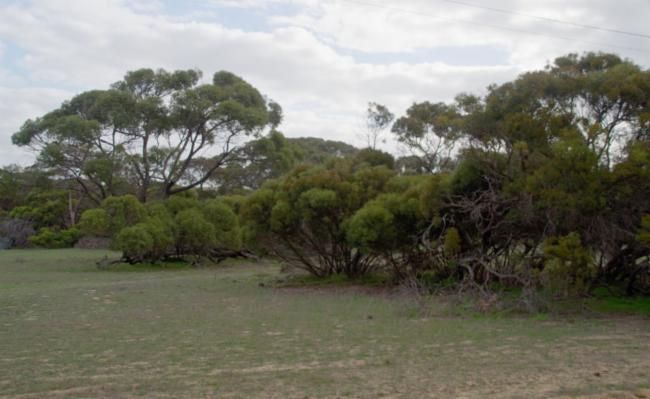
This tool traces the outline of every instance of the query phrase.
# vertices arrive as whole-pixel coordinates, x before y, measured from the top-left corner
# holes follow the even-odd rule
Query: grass
[[[434,316],[422,319],[408,298],[353,289],[351,285],[287,287],[260,286],[260,282],[272,281],[280,274],[277,265],[233,263],[198,270],[174,264],[167,268],[124,266],[108,271],[97,271],[93,262],[113,254],[96,250],[0,251],[0,398],[85,398],[89,397],[224,398],[377,398],[450,397],[541,398],[626,391],[630,394],[650,395],[650,318],[638,316],[617,316],[563,319],[554,317],[464,317]]]
[[[620,296],[615,296],[605,290],[599,289],[594,292],[594,298],[588,301],[589,307],[594,310],[605,313],[633,314],[650,317],[650,298],[646,297],[642,297],[632,298]]]

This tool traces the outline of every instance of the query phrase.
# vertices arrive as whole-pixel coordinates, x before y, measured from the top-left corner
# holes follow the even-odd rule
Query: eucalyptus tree
[[[69,178],[74,178],[86,194],[97,202],[106,197],[136,190],[139,200],[146,201],[151,194],[164,197],[192,189],[201,185],[223,166],[247,137],[261,134],[267,126],[277,127],[281,119],[281,107],[261,95],[259,91],[241,78],[229,72],[217,72],[210,83],[201,83],[202,72],[195,70],[182,70],[171,72],[163,70],[140,69],[126,73],[124,79],[114,84],[107,90],[94,90],[82,93],[65,102],[58,108],[38,118],[26,121],[20,130],[11,137],[15,145],[31,147],[38,155],[38,162],[45,168],[54,170]],[[208,164],[196,169],[194,159],[206,158]]]
[[[460,135],[459,127],[460,115],[455,106],[443,103],[422,102],[414,104],[406,111],[406,115],[397,119],[392,128],[392,132],[396,135],[399,142],[406,146],[411,155],[418,158],[420,166],[430,173],[445,169],[451,161],[458,144]]]
[[[566,139],[583,141],[596,155],[599,163],[609,168],[619,160],[624,148],[630,140],[647,140],[650,134],[650,72],[631,62],[612,54],[600,53],[587,53],[582,55],[572,54],[558,58],[544,70],[525,73],[514,81],[489,87],[486,97],[464,96],[456,103],[461,113],[466,115],[462,124],[462,130],[476,144],[511,153],[517,143],[526,143],[528,147],[548,155],[553,142]]]
[[[220,169],[211,179],[218,187],[219,193],[229,193],[244,192],[260,188],[266,180],[277,178],[291,170],[298,162],[302,161],[302,152],[299,146],[292,143],[281,133],[277,131],[273,131],[266,136],[248,142],[237,150],[235,155],[230,159],[225,168]]]
[[[365,137],[368,148],[376,149],[379,142],[384,141],[383,134],[391,125],[395,118],[394,114],[385,106],[371,101],[368,105],[366,112],[366,132]]]

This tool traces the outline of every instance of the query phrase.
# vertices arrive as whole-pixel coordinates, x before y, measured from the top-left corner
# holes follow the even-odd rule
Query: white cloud
[[[32,3],[16,3],[0,6],[0,42],[21,49],[19,58],[10,61],[21,68],[20,77],[7,68],[7,50],[0,60],[0,148],[8,148],[9,137],[27,117],[35,117],[51,109],[75,92],[104,87],[121,78],[125,71],[142,67],[201,68],[207,77],[217,70],[230,70],[244,77],[284,107],[286,120],[281,129],[289,136],[317,136],[353,142],[368,100],[386,103],[397,115],[415,100],[448,100],[461,91],[481,91],[489,84],[514,78],[523,68],[540,67],[547,61],[572,50],[582,51],[593,47],[544,36],[526,35],[479,25],[487,23],[522,30],[543,32],[547,35],[579,37],[583,41],[606,41],[629,46],[647,45],[647,42],[528,19],[498,14],[439,1],[412,0],[398,6],[418,13],[360,4],[375,1],[330,0],[326,1],[304,0],[213,0],[214,8],[202,18],[194,18],[196,10],[188,10],[187,15],[168,15],[163,2],[157,1],[100,0],[84,2],[68,0],[42,0]],[[603,0],[579,0],[567,6],[557,0],[542,3],[529,0],[501,0],[492,5],[550,17],[638,30],[646,26],[642,13],[624,13]],[[210,16],[219,14],[220,6],[265,7],[282,4],[298,10],[297,15],[274,16],[270,31],[251,32],[226,27],[210,20]],[[452,66],[435,60],[417,63],[397,62],[399,54],[439,46],[458,51],[474,51],[471,46],[489,45],[506,50],[507,57],[497,63],[489,57],[471,66]],[[388,51],[398,53],[391,58],[368,63],[353,57],[360,51],[381,56]],[[3,150],[0,164],[25,159],[14,151]],[[638,62],[649,64],[648,54],[624,53]],[[629,0],[641,9],[643,0]]]
[[[18,130],[26,119],[35,117],[47,110],[53,109],[61,104],[72,93],[62,90],[55,89],[31,88],[26,88],[20,89],[4,87],[0,87],[0,123],[0,165],[15,163],[27,166],[33,161],[33,157],[27,150],[16,147],[11,144],[11,135]]]

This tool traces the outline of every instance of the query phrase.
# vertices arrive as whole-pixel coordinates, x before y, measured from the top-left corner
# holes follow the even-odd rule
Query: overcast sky
[[[399,115],[414,101],[448,101],[460,92],[484,93],[486,85],[511,80],[524,70],[540,68],[556,57],[572,52],[596,50],[618,53],[647,68],[650,64],[650,38],[588,28],[583,25],[649,35],[650,0],[468,0],[464,1],[434,0],[137,0],[0,0],[0,164],[17,163],[28,164],[34,156],[11,145],[10,137],[26,119],[40,116],[81,91],[106,87],[121,78],[126,71],[144,67],[172,69],[200,68],[208,79],[218,70],[227,70],[240,75],[284,107],[285,120],[280,129],[289,137],[312,136],[363,144],[359,137],[368,100],[383,103]],[[396,150],[390,142],[385,148]]]

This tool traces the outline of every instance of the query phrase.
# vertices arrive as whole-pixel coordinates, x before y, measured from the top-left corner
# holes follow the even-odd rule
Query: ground
[[[455,316],[431,314],[425,318],[408,299],[353,289],[311,289],[273,288],[267,283],[280,272],[274,265],[241,263],[203,269],[143,269],[124,267],[109,271],[97,271],[94,262],[111,253],[78,250],[32,251],[0,251],[0,398],[182,398],[570,398],[650,398],[650,319],[646,316]]]

